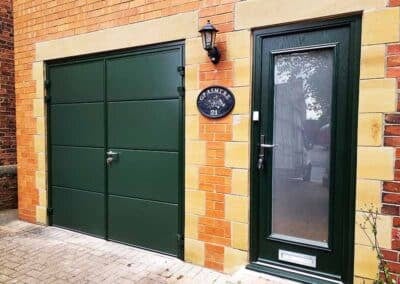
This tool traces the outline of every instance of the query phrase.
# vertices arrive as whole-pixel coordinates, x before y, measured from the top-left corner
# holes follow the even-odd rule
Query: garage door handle
[[[117,161],[119,158],[119,153],[117,152],[111,151],[109,151],[105,154],[107,154],[107,160],[106,158],[107,165],[111,165],[113,161]]]

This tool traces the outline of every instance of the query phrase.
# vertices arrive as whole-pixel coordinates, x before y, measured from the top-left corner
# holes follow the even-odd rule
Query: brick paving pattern
[[[169,257],[124,245],[54,227],[48,227],[36,225],[16,220],[16,210],[0,211],[0,283],[111,283],[263,283],[295,283],[267,275],[256,273],[243,269],[232,275],[227,275],[181,261],[175,258]]]

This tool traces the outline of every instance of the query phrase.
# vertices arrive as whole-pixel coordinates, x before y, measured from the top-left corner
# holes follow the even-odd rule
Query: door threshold
[[[297,281],[301,283],[318,284],[343,284],[343,282],[338,280],[323,277],[295,270],[288,268],[261,262],[252,262],[246,266],[247,269],[259,272],[273,275],[278,277],[285,278],[289,280]]]

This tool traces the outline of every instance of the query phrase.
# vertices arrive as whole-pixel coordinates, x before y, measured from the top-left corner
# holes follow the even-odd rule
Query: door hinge
[[[180,86],[182,87],[177,87],[177,90],[180,96],[183,97],[185,93],[185,87],[184,87]]]
[[[183,66],[179,66],[177,69],[177,70],[183,78],[185,75],[185,67]]]
[[[184,236],[180,234],[177,234],[177,241],[178,247],[179,247],[183,248],[184,246]]]
[[[47,91],[50,87],[50,80],[45,80],[44,82],[44,86]]]
[[[47,208],[47,214],[48,216],[52,216],[54,212],[53,208]]]

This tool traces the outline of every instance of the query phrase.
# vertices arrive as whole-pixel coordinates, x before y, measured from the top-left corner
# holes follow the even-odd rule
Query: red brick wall
[[[15,36],[16,83],[18,158],[18,172],[20,176],[18,180],[19,194],[19,218],[35,223],[36,207],[38,200],[38,192],[35,181],[35,175],[37,160],[34,149],[34,137],[37,132],[33,109],[32,99],[35,95],[35,83],[32,79],[32,66],[35,56],[35,43],[109,28],[190,11],[199,11],[199,27],[205,23],[208,18],[220,30],[219,41],[219,47],[222,51],[224,56],[224,33],[233,30],[233,12],[235,0],[139,0],[113,1],[95,0],[78,2],[74,0],[54,1],[38,1],[14,0],[14,24],[17,32]],[[202,65],[202,72],[201,87],[217,82],[230,87],[232,80],[232,64],[222,58],[222,62],[218,65],[218,69],[209,63]],[[204,120],[202,124],[209,133],[209,138],[204,139],[210,142],[208,155],[216,155],[214,160],[220,160],[219,164],[209,165],[215,167],[220,167],[224,164],[223,157],[218,156],[223,150],[223,142],[218,142],[213,146],[214,140],[225,141],[231,134],[230,125],[231,117],[219,126],[227,129],[225,135],[215,128],[210,121]],[[217,207],[223,210],[223,203],[218,202]],[[219,216],[223,216],[225,211],[221,211]],[[220,149],[211,149],[215,146]]]
[[[36,207],[38,203],[38,190],[36,186],[35,176],[37,168],[37,157],[34,150],[34,140],[37,133],[35,116],[33,114],[33,100],[36,90],[35,82],[32,78],[32,64],[35,59],[35,43],[91,32],[104,29],[143,21],[196,10],[212,1],[219,3],[222,0],[167,0],[163,1],[155,0],[137,0],[115,1],[96,0],[84,1],[70,0],[56,1],[40,0],[36,1],[20,0],[14,0],[14,27],[16,31],[15,38],[16,105],[17,115],[18,165],[19,217],[25,221],[36,222]]]
[[[384,182],[382,194],[382,214],[393,215],[392,244],[392,250],[384,250],[383,254],[389,265],[389,268],[398,284],[400,281],[400,209],[400,101],[399,99],[397,109],[398,113],[392,114],[387,114],[385,118],[385,136],[384,140],[385,146],[391,146],[396,147],[395,176],[394,181]],[[391,78],[397,78],[398,85],[398,89],[400,89],[400,43],[395,43],[387,46],[386,54],[387,58],[386,62],[387,70],[386,77]],[[389,6],[400,6],[400,0],[389,0]]]
[[[400,6],[400,0],[389,0],[389,7],[391,7]]]
[[[78,2],[74,0],[54,1],[37,1],[15,0],[14,5],[15,28],[17,32],[15,36],[16,81],[17,110],[18,168],[20,177],[18,181],[20,197],[19,204],[19,218],[35,222],[35,209],[38,202],[38,192],[35,185],[35,174],[37,163],[37,158],[34,153],[34,137],[37,132],[33,111],[32,99],[35,95],[35,83],[32,79],[32,63],[35,57],[35,43],[99,30],[190,11],[199,11],[199,28],[209,19],[220,31],[218,38],[218,46],[222,53],[222,60],[216,67],[208,61],[201,66],[201,88],[218,83],[228,87],[232,85],[232,62],[226,61],[225,56],[226,46],[224,33],[233,30],[234,4],[237,0],[139,0],[113,1],[95,0]],[[232,133],[231,126],[232,116],[214,123],[204,118],[200,122],[202,139],[207,140],[207,167],[201,169],[200,183],[203,189],[208,191],[207,198],[208,210],[205,218],[201,222],[201,239],[218,247],[206,246],[211,255],[207,259],[208,266],[221,269],[223,260],[223,247],[218,246],[230,242],[230,225],[224,223],[224,200],[223,192],[230,192],[230,170],[224,168],[224,141],[231,139]],[[225,230],[219,234],[220,224]],[[221,237],[211,240],[209,235]]]
[[[18,145],[19,187],[20,196],[19,209],[19,218],[35,222],[35,209],[38,202],[38,192],[35,186],[35,172],[37,164],[37,158],[34,153],[34,136],[36,132],[36,124],[32,114],[33,110],[32,99],[35,95],[35,83],[32,79],[32,63],[34,59],[35,43],[63,37],[86,33],[111,27],[118,26],[195,10],[199,12],[199,28],[209,20],[219,29],[218,40],[218,47],[222,54],[221,62],[215,66],[207,59],[200,67],[200,89],[216,83],[230,88],[233,84],[233,63],[226,60],[226,33],[234,30],[234,4],[238,0],[148,0],[106,1],[102,0],[82,1],[79,6],[75,0],[53,1],[37,1],[15,0],[15,27],[17,31],[15,38],[16,78]],[[224,167],[225,142],[232,140],[232,115],[216,121],[200,117],[200,139],[207,142],[207,164],[200,169],[200,189],[206,191],[206,215],[198,220],[199,239],[206,243],[205,265],[212,268],[222,270],[224,259],[224,246],[231,244],[231,223],[225,220],[225,213],[224,194],[231,192],[231,169]]]
[[[225,141],[232,141],[232,114],[222,119],[215,120],[200,116],[200,120],[199,135],[200,139],[206,141],[206,166],[200,168],[199,189],[206,191],[206,208],[204,217],[199,217],[198,232],[199,232],[198,239],[205,242],[205,266],[214,269],[223,271],[224,261],[225,246],[230,246],[231,242],[231,225],[229,221],[225,220],[225,194],[231,193],[231,183],[232,169],[224,167],[225,161]],[[226,37],[224,33],[234,31],[234,0],[230,1],[208,1],[209,5],[199,10],[199,25],[203,26],[208,19],[219,31],[217,39],[217,44],[218,48],[221,53],[221,60],[216,66],[209,61],[200,65],[200,90],[211,85],[221,85],[229,88],[233,86],[233,62],[226,59]]]
[[[0,3],[0,166],[7,165],[12,165],[16,164],[15,113],[14,72],[13,37],[13,25],[12,0],[1,0]],[[0,209],[7,208],[16,208],[16,176],[12,174],[10,175],[0,174]]]
[[[393,215],[392,244],[392,250],[384,250],[384,256],[389,264],[390,270],[399,281],[400,269],[400,257],[399,253],[400,249],[400,113],[394,114],[387,114],[385,118],[385,138],[384,140],[385,146],[391,146],[396,147],[395,176],[395,180],[392,182],[384,182],[382,196],[382,214]],[[400,44],[392,44],[387,47],[387,77],[397,78],[398,83],[398,87],[400,90]],[[400,112],[400,100],[398,103],[397,111]],[[398,0],[396,4],[400,6],[400,2]],[[392,1],[393,5],[397,1]]]
[[[17,208],[17,179],[15,174],[0,174],[0,210],[5,209],[12,209]]]

